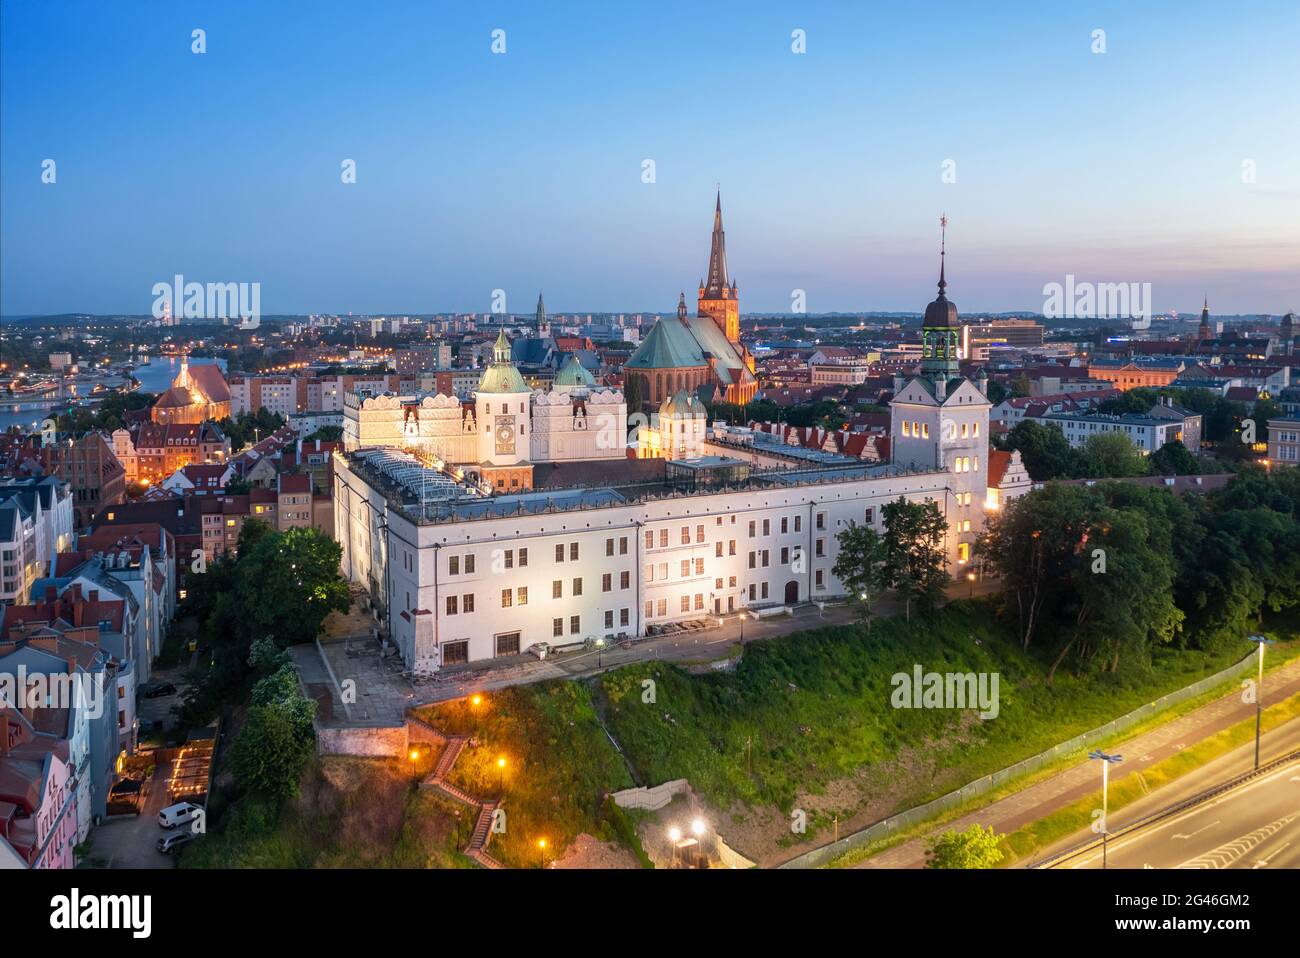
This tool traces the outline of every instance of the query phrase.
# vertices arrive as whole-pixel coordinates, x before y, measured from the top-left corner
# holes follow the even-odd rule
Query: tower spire
[[[712,235],[708,277],[705,286],[706,298],[721,298],[724,290],[729,288],[725,246],[725,232],[723,228],[719,187],[715,205],[715,217]]]
[[[941,231],[941,265],[940,276],[938,284],[939,298],[944,298],[946,286],[945,273],[946,239],[946,229],[947,219],[946,214],[942,214],[940,219]]]

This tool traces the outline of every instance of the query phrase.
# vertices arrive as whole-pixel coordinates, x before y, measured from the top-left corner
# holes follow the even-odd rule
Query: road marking
[[[1289,841],[1276,850],[1273,854],[1267,858],[1258,860],[1252,868],[1256,869],[1268,866],[1270,860],[1291,844]]]
[[[1221,823],[1217,820],[1191,833],[1177,833],[1171,836],[1174,839],[1188,839]]]
[[[1300,815],[1296,813],[1273,822],[1233,841],[1224,844],[1203,855],[1188,860],[1175,867],[1181,869],[1220,869],[1229,867],[1268,838],[1275,834]]]

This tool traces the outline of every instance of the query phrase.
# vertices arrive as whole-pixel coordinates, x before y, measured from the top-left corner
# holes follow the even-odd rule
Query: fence
[[[961,788],[874,824],[834,843],[814,849],[783,864],[780,868],[811,868],[821,866],[851,850],[862,847],[948,811],[989,792],[1010,781],[1035,772],[1084,750],[1100,741],[1121,733],[1171,707],[1207,692],[1228,681],[1253,670],[1257,658],[1252,651],[1237,663],[1217,673],[1138,708],[1104,725],[1085,732],[1045,751],[969,783]]]

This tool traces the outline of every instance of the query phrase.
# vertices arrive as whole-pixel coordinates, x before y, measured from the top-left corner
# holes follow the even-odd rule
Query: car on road
[[[186,802],[180,802],[164,808],[159,812],[158,819],[161,828],[170,829],[192,821],[202,812],[201,806]]]
[[[200,833],[185,830],[167,835],[159,839],[156,845],[158,852],[169,855],[175,849],[200,837]]]
[[[141,694],[146,698],[153,698],[169,696],[175,694],[177,690],[174,684],[166,682],[158,682],[156,683],[149,683],[142,687]]]

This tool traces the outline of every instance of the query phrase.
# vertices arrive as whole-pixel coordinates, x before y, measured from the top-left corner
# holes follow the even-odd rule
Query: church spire
[[[712,235],[708,277],[705,287],[706,298],[721,298],[729,287],[725,246],[725,232],[723,228],[719,187],[715,207],[715,217]]]
[[[549,325],[542,295],[539,291],[539,296],[536,311],[536,336],[543,339],[549,335]]]

